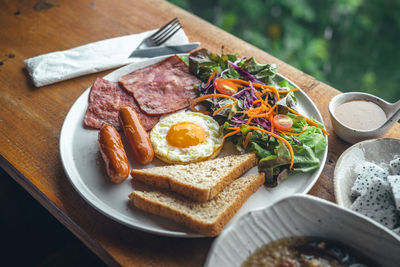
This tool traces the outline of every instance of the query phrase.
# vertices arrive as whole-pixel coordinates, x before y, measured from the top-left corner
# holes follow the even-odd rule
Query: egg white
[[[160,159],[168,163],[187,163],[196,162],[216,157],[223,146],[223,134],[218,123],[211,117],[197,112],[183,112],[181,113],[176,113],[162,119],[154,126],[150,133],[150,139],[156,156]],[[199,126],[204,130],[206,137],[203,143],[185,148],[180,148],[172,146],[169,144],[166,138],[168,132],[172,126],[181,122],[190,122]]]

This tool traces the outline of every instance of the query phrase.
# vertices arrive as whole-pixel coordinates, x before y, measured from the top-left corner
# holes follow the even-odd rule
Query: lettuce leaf
[[[206,82],[215,69],[219,72],[228,68],[228,61],[237,61],[237,54],[228,54],[224,55],[224,54],[220,55],[213,53],[206,49],[201,49],[194,52],[189,55],[189,71],[194,75],[204,82]],[[231,75],[238,78],[241,76],[235,71],[231,71]]]
[[[258,144],[255,142],[251,142],[251,150],[255,152],[256,152],[256,154],[259,158],[263,159],[270,158],[268,157],[273,156],[273,153],[267,149],[266,149],[262,147]],[[276,157],[275,155],[274,157]]]
[[[276,64],[266,64],[266,67],[262,70],[259,72],[255,74],[256,79],[257,79],[263,82],[268,85],[275,86],[276,86],[276,83],[274,79],[276,75],[277,71],[277,67]]]
[[[290,155],[287,147],[283,143],[279,141],[279,145],[275,148],[275,153],[261,159],[258,166],[259,171],[265,172],[266,175],[267,185],[271,186],[275,186],[278,184],[278,180],[281,181],[288,176],[289,173],[298,172],[309,172],[318,169],[320,165],[320,161],[313,149],[309,146],[304,144],[301,146],[296,145],[292,145],[294,152],[294,162],[293,169],[287,173],[285,173],[285,177],[279,177],[279,175],[282,171],[287,170],[290,164]]]
[[[306,128],[305,132],[298,136],[297,137],[298,140],[303,143],[303,146],[307,146],[311,148],[317,156],[321,155],[325,150],[327,143],[326,139],[320,128],[310,126]]]
[[[289,89],[289,90],[294,88],[287,80],[283,80],[277,83],[277,85],[282,89]]]
[[[189,59],[187,55],[179,55],[178,57],[188,66],[189,66]]]
[[[227,70],[222,76],[222,78],[241,78],[240,74],[233,68],[230,68],[228,61],[234,62],[238,61],[238,57],[237,54],[223,54],[219,55],[206,49],[201,49],[194,52],[189,55],[189,71],[204,82],[206,82],[215,69],[219,72]],[[277,72],[277,68],[276,64],[260,64],[252,57],[245,60],[239,60],[239,61],[238,66],[242,69],[255,76],[256,79],[268,85],[276,85],[274,79]]]

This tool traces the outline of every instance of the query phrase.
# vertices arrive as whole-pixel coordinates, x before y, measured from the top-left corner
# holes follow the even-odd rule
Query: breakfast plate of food
[[[315,183],[323,169],[327,155],[327,138],[321,115],[311,99],[293,83],[277,73],[275,64],[260,64],[253,58],[240,57],[236,54],[215,54],[203,48],[188,55],[157,57],[122,67],[102,78],[98,78],[73,104],[65,119],[60,136],[60,150],[61,160],[66,173],[76,191],[92,206],[110,218],[127,226],[154,234],[178,237],[214,236],[245,213],[266,207],[278,200],[296,193],[306,193]]]

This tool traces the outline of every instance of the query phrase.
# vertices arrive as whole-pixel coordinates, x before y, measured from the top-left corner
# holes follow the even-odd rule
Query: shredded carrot
[[[215,76],[217,72],[215,69],[209,78],[206,84],[206,88],[207,87]]]
[[[231,81],[231,82],[235,82],[240,84],[249,86],[250,84],[249,82],[244,80],[231,78],[227,78],[229,79],[225,79]],[[253,86],[258,87],[256,86],[262,85],[257,83],[253,83],[252,82]]]
[[[297,136],[303,134],[301,133],[294,133],[281,130],[279,130],[279,132],[285,135],[292,136]]]
[[[281,90],[283,91],[280,90],[277,92],[282,93],[289,93],[295,91],[299,91],[299,89],[297,88],[293,88],[293,89],[285,91]]]
[[[258,92],[260,91],[255,90],[255,94],[258,99],[261,100],[263,99],[261,97],[262,93]]]
[[[271,124],[271,131],[274,132],[274,128],[273,117],[272,111],[270,114],[269,112],[269,120]]]
[[[231,132],[223,136],[225,137],[223,137],[224,139],[230,136],[235,135],[235,134],[240,132],[240,128],[238,127],[234,127],[238,129],[236,130]]]
[[[205,95],[192,100],[190,104],[190,107],[192,111],[199,112],[195,107],[196,104],[206,99],[215,97],[219,97],[233,99],[231,100],[237,101],[236,98],[227,95],[221,94],[207,94],[209,95]]]
[[[288,108],[289,111],[296,115],[301,116],[304,118],[305,118],[306,122],[314,126],[318,127],[319,125],[310,119],[301,114],[294,110],[290,108]],[[329,133],[323,128],[322,127],[322,131],[325,135],[329,136]]]
[[[250,86],[250,82],[248,81],[243,80],[239,79],[231,78],[227,78],[224,80],[227,80],[244,85]],[[261,88],[275,90],[277,89],[273,86],[256,83],[252,82],[252,85],[257,88]],[[297,88],[296,88],[286,91],[280,90],[277,92],[282,93],[288,93],[292,91],[296,91],[300,90]]]
[[[290,90],[277,90],[276,92],[278,92],[280,94],[285,94],[295,91],[299,91],[299,89],[298,88],[294,88]],[[275,94],[275,89],[274,91],[275,88],[273,87],[271,88],[274,88],[274,89],[269,89],[268,88],[263,90],[262,93],[264,94],[266,92],[274,92]]]
[[[270,86],[266,87],[272,89],[275,95],[276,95],[277,101],[280,100],[279,94],[277,89],[276,88],[272,86]]]
[[[214,116],[218,114],[219,112],[228,107],[231,106],[235,105],[237,103],[237,99],[235,102],[228,104],[225,105],[221,107],[215,111],[214,112],[212,115]]]
[[[247,122],[246,121],[246,125],[249,125],[253,119],[254,117],[253,116],[249,116],[249,118]]]
[[[243,147],[245,150],[251,138],[252,134],[252,132],[249,132],[246,136],[245,140],[243,144]]]
[[[290,162],[290,169],[294,168],[293,167],[294,161],[294,152],[292,147],[288,141],[282,137],[271,132],[263,129],[252,126],[248,126],[248,129],[253,129],[251,130],[260,131],[269,134],[274,137],[282,141],[286,145],[289,150],[291,159]]]
[[[267,85],[265,85],[257,83],[252,83],[253,86],[257,88],[267,89],[271,89],[272,91],[275,95],[278,101],[280,99],[278,91],[275,87]],[[229,78],[225,80],[228,80],[232,82],[235,82],[240,84],[249,86],[250,84],[250,82],[238,79]]]
[[[248,115],[249,117],[245,125],[249,125],[254,118],[265,118],[271,120],[271,115],[277,106],[276,104],[271,108],[269,104],[264,102],[264,100],[260,99],[261,100],[256,100],[253,102],[261,103],[261,106],[256,108],[248,109],[250,110],[238,112],[239,113],[243,113]]]
[[[271,113],[276,109],[277,105],[276,103],[268,112],[269,113]]]
[[[306,129],[308,125],[305,125],[300,133],[295,133],[286,131],[280,130],[280,132],[286,135],[297,136],[298,136],[305,132]]]
[[[226,78],[228,79],[224,79],[235,83],[243,84],[242,85],[250,86],[250,82],[248,81],[243,80],[239,79],[231,78]],[[270,86],[265,85],[257,83],[251,82],[254,87],[259,88],[269,88]]]
[[[266,92],[273,92],[273,90],[269,89],[264,89],[263,91],[262,89],[262,94],[264,94]]]
[[[251,117],[256,118],[266,118],[268,115],[268,113],[263,113],[259,114],[255,114],[251,115]]]

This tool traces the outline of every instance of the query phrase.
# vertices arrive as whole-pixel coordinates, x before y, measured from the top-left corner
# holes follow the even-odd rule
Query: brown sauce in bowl
[[[343,124],[351,128],[359,130],[372,130],[376,129],[381,126],[386,122],[387,118],[385,113],[382,108],[378,105],[370,101],[360,100],[353,100],[340,104],[335,110],[335,115],[338,120]]]
[[[261,247],[248,257],[245,262],[243,262],[242,267],[264,266],[289,267],[312,266],[330,266],[334,267],[351,266],[355,266],[359,267],[366,266],[379,266],[374,262],[358,252],[338,242],[319,238],[309,237],[291,237],[274,241]]]

